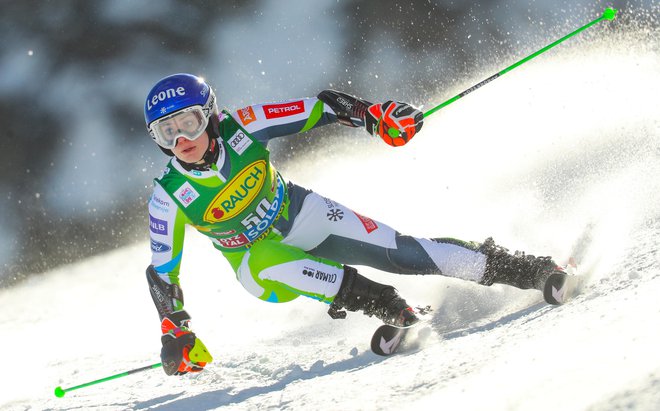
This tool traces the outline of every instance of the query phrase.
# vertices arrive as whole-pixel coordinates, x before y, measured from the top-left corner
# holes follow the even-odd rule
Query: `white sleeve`
[[[185,230],[185,226],[187,219],[174,201],[160,185],[156,183],[149,204],[149,225],[152,256],[152,263],[156,271],[160,274],[169,274],[171,280],[178,276],[179,268],[181,261]]]
[[[279,102],[253,105],[242,108],[232,113],[233,118],[258,140],[265,144],[271,139],[278,137],[299,133],[317,127],[337,122],[337,117],[331,108],[317,98],[313,97],[290,100]]]

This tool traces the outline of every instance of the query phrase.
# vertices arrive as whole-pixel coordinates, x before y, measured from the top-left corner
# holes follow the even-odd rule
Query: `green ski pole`
[[[108,381],[114,379],[126,376],[132,374],[157,368],[162,366],[162,363],[158,363],[147,366],[131,370],[121,373],[89,382],[72,387],[68,388],[63,388],[60,386],[56,387],[54,391],[56,396],[61,399],[67,392]]]
[[[617,10],[613,8],[606,8],[602,16],[596,19],[567,35],[517,62],[475,85],[424,113],[424,117],[427,117],[435,112],[459,99],[510,71],[562,42],[597,23],[603,20],[614,20]]]

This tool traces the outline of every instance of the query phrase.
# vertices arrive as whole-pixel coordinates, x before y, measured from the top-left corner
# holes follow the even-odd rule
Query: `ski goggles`
[[[166,149],[172,149],[176,146],[176,142],[179,137],[183,137],[189,140],[194,141],[202,135],[208,124],[208,119],[205,115],[201,106],[198,105],[185,108],[167,116],[161,118],[153,122],[149,126],[150,134],[157,144]]]

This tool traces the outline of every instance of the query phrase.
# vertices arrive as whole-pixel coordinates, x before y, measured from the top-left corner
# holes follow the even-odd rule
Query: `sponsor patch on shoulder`
[[[298,101],[291,101],[282,103],[270,104],[262,106],[264,113],[265,117],[268,119],[278,118],[300,114],[305,112],[304,103],[301,99]]]
[[[256,121],[256,116],[251,106],[247,106],[237,111],[239,117],[243,125],[246,126],[251,123],[255,121]]]
[[[252,140],[241,130],[237,130],[235,134],[227,141],[229,145],[237,154],[242,155],[245,150],[252,144]]]
[[[174,194],[184,207],[186,208],[195,200],[199,197],[198,192],[188,183],[190,182],[185,182]]]

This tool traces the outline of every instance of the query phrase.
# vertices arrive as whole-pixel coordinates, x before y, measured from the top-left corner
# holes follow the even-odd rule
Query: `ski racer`
[[[152,261],[146,271],[149,288],[161,321],[162,361],[166,375],[177,375],[201,371],[213,358],[190,327],[190,315],[184,310],[184,299],[179,279],[185,225],[190,225],[207,237],[228,261],[242,286],[257,298],[274,303],[288,302],[302,295],[329,305],[328,312],[332,318],[344,318],[347,311],[360,311],[390,324],[409,325],[418,321],[414,311],[392,286],[375,282],[361,275],[352,265],[364,265],[392,273],[442,275],[489,285],[500,283],[524,289],[543,289],[545,280],[560,268],[548,257],[536,257],[517,252],[513,255],[489,238],[482,243],[467,242],[449,238],[418,238],[403,234],[385,224],[353,211],[349,207],[284,179],[271,164],[267,147],[269,140],[336,123],[351,127],[362,127],[391,146],[403,146],[419,132],[423,123],[423,113],[409,104],[395,101],[374,104],[348,94],[332,90],[323,90],[315,97],[252,105],[233,111],[219,110],[214,91],[203,79],[189,74],[175,74],[159,80],[148,94],[144,110],[147,129],[159,148],[171,158],[161,175],[155,179],[149,209]]]

